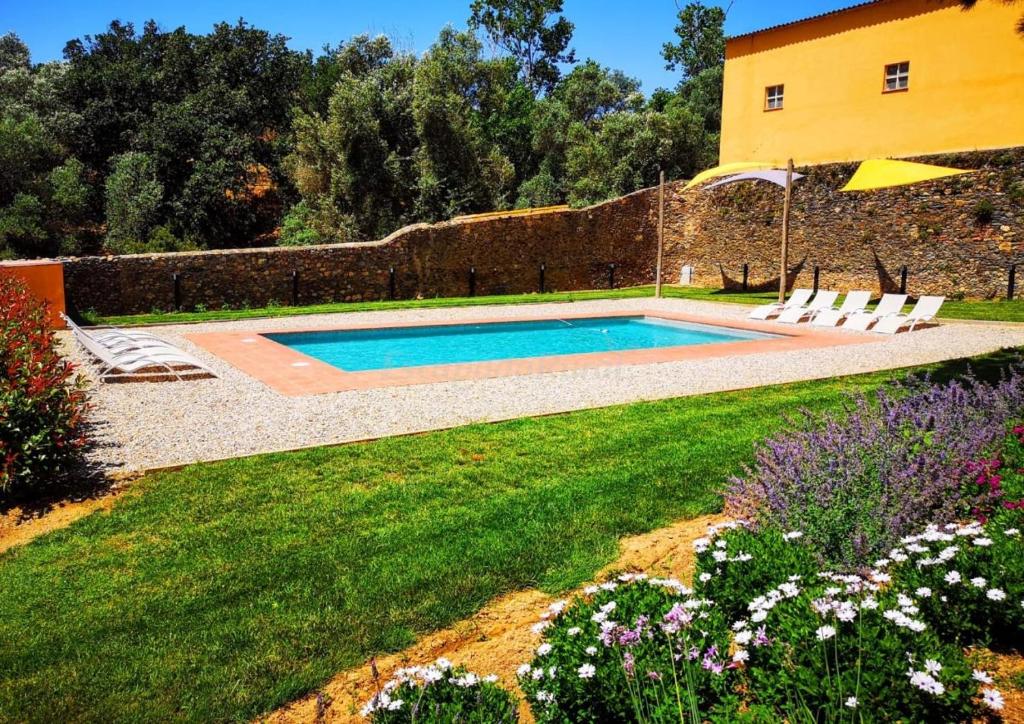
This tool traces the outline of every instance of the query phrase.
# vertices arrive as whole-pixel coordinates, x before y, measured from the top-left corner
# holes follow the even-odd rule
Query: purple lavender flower
[[[1015,367],[998,384],[988,385],[971,378],[939,386],[914,378],[878,390],[873,400],[863,395],[852,399],[843,413],[817,417],[806,410],[788,431],[764,442],[757,451],[755,464],[742,479],[734,479],[727,500],[732,513],[772,521],[785,529],[801,529],[825,559],[851,568],[872,560],[895,545],[901,537],[931,522],[944,523],[963,518],[974,508],[990,509],[1000,503],[1000,482],[992,456],[1004,438],[1010,422],[1019,418],[1024,407],[1024,375]]]

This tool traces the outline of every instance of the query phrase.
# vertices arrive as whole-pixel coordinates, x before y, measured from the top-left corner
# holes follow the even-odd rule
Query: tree
[[[503,60],[484,61],[481,57],[481,45],[474,35],[446,27],[419,64],[415,75],[413,109],[419,146],[415,153],[418,177],[417,216],[422,219],[437,220],[460,214],[485,211],[507,207],[516,171],[500,148],[484,131],[487,119],[498,109],[515,82],[515,66]]]
[[[297,111],[294,119],[295,149],[286,160],[288,171],[304,201],[290,213],[289,240],[313,238],[299,233],[298,224],[305,223],[315,231],[315,238],[325,241],[379,238],[412,220],[416,200],[417,176],[413,157],[418,146],[413,109],[413,90],[417,61],[412,55],[396,55],[386,39],[374,39],[375,62],[345,62],[334,88],[324,117],[315,112]],[[357,39],[347,46],[351,49],[370,47]]]
[[[687,4],[678,14],[675,32],[679,39],[678,43],[664,43],[662,53],[669,70],[682,69],[684,81],[694,78],[704,72],[721,66],[724,62],[725,44],[723,30],[725,18],[725,11],[718,7],[708,7],[698,1]]]
[[[373,37],[364,34],[353,37],[350,41],[339,43],[336,48],[325,44],[322,54],[314,60],[309,60],[300,86],[301,108],[304,112],[326,115],[330,99],[337,83],[346,75],[364,77],[381,68],[393,59],[395,54],[390,39],[383,35]]]
[[[492,43],[510,54],[520,66],[523,81],[534,94],[547,92],[556,84],[561,74],[558,64],[571,64],[575,62],[575,52],[569,46],[575,25],[561,15],[563,4],[562,0],[474,0],[471,7],[470,29],[482,28]]]
[[[662,170],[671,178],[690,176],[708,163],[706,147],[703,142],[702,120],[678,100],[661,112],[652,110],[622,111],[609,114],[599,123],[589,127],[577,122],[570,128],[566,164],[566,182],[569,189],[568,201],[573,205],[583,206],[655,185]]]
[[[80,186],[81,176],[73,178],[75,169],[61,166],[67,154],[57,139],[69,115],[56,100],[54,81],[61,71],[57,65],[49,64],[33,69],[27,48],[15,34],[0,36],[0,256],[49,256],[60,252],[68,213],[81,214],[80,203],[87,198]]]
[[[194,35],[181,28],[166,33],[150,20],[138,35],[131,24],[113,22],[105,33],[69,42],[65,48],[67,71],[61,80],[62,97],[78,111],[79,121],[63,143],[86,165],[86,176],[102,187],[114,166],[110,159],[128,153],[145,153],[166,197],[158,212],[157,225],[167,225],[175,235],[205,246],[236,245],[274,227],[280,214],[277,190],[285,180],[279,169],[289,134],[291,114],[307,58],[287,48],[285,37],[252,27],[241,20],[234,24],[218,23],[208,35]],[[93,208],[95,221],[103,220],[103,207]]]
[[[693,110],[703,118],[706,131],[717,138],[721,125],[722,92],[724,73],[725,47],[724,31],[725,11],[718,7],[709,7],[699,2],[688,3],[678,14],[675,30],[679,40],[675,43],[665,43],[662,52],[668,70],[680,69],[683,75],[677,92]]]
[[[537,159],[537,169],[530,178],[520,184],[516,205],[522,207],[548,205],[564,202],[570,192],[566,176],[566,155],[570,146],[570,129],[577,125],[584,130],[593,130],[608,115],[619,112],[635,112],[643,108],[643,98],[639,91],[640,81],[604,67],[589,58],[562,78],[547,97],[538,101],[532,124],[533,137],[532,142],[533,152]],[[588,135],[578,129],[573,138],[576,143]]]
[[[164,189],[156,178],[155,162],[145,153],[129,152],[116,157],[113,161],[113,169],[106,182],[105,205],[108,228],[106,244],[108,249],[116,253],[133,253],[145,250],[145,244],[158,222],[158,214],[163,198]]]

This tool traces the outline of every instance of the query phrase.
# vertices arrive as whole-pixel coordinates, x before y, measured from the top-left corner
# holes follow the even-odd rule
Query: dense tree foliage
[[[591,203],[656,183],[659,169],[674,177],[689,175],[717,159],[723,61],[722,10],[692,3],[679,12],[678,41],[662,49],[669,66],[683,71],[679,87],[643,96],[638,81],[589,59],[577,63],[571,44],[574,25],[562,15],[562,0],[473,0],[466,29],[446,27],[422,56],[397,49],[388,38],[362,35],[323,49],[317,56],[288,49],[285,38],[239,22],[217,24],[206,34],[113,22],[104,32],[68,42],[61,62],[33,65],[27,47],[13,34],[0,37],[0,257],[106,252],[123,253],[274,243],[299,244],[379,238],[409,223],[516,206]]]

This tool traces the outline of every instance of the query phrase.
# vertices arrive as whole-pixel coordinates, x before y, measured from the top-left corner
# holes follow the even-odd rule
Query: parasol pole
[[[785,301],[788,272],[788,255],[791,199],[794,168],[793,159],[788,159],[783,214],[780,276],[779,295],[778,299],[781,304]]]
[[[656,285],[655,294],[656,298],[661,298],[662,294],[662,271],[664,240],[664,214],[665,192],[665,172],[661,170],[659,180],[659,204],[658,227],[658,243],[656,269]]]

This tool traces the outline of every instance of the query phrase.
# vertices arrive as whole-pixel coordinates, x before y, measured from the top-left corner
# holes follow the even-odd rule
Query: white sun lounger
[[[807,305],[799,307],[787,307],[779,316],[776,321],[782,323],[795,324],[809,318],[813,318],[817,313],[827,309],[831,309],[839,296],[838,292],[821,290],[817,292],[813,299]]]
[[[171,374],[180,380],[182,372],[192,372],[197,371],[216,376],[206,365],[196,358],[175,347],[154,338],[160,344],[126,349],[120,346],[124,341],[112,342],[113,347],[98,341],[87,332],[70,321],[66,319],[77,342],[96,360],[100,378],[103,379],[109,376],[141,373],[148,370]]]
[[[866,311],[849,315],[843,324],[841,328],[861,331],[865,331],[881,319],[893,315],[899,315],[906,302],[907,294],[885,294],[875,309],[871,311]]]
[[[748,316],[749,319],[755,319],[766,320],[778,315],[784,310],[790,307],[802,307],[809,301],[814,290],[801,288],[793,291],[789,299],[783,303],[778,302],[757,307]]]
[[[91,333],[86,331],[61,312],[61,317],[77,338],[81,335],[86,336],[92,341],[117,353],[141,350],[167,350],[173,352],[181,351],[169,343],[149,333],[129,333],[116,328],[99,333]]]
[[[895,334],[906,326],[908,331],[913,331],[916,326],[931,321],[937,314],[944,302],[944,296],[921,296],[909,314],[900,314],[890,315],[879,320],[871,331],[887,334]]]
[[[834,327],[849,316],[856,313],[865,311],[871,297],[871,291],[851,291],[846,296],[840,307],[823,310],[816,314],[811,321],[812,326],[829,327]]]
[[[171,346],[167,342],[149,333],[143,332],[133,332],[117,328],[106,329],[87,332],[62,312],[61,317],[68,327],[73,331],[86,334],[93,340],[105,346],[109,343],[123,344],[127,341],[142,343],[154,343],[166,346]]]
[[[130,375],[149,370],[170,374],[181,380],[183,372],[200,371],[207,374],[213,375],[212,371],[196,358],[179,350],[165,349],[153,349],[117,352],[97,344],[86,336],[75,335],[79,341],[97,361],[100,379],[118,375]]]

